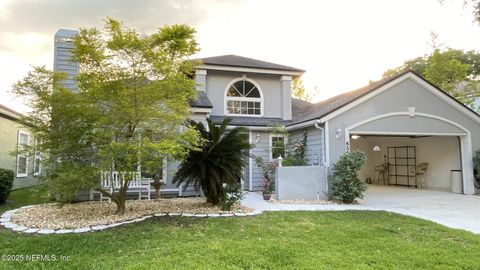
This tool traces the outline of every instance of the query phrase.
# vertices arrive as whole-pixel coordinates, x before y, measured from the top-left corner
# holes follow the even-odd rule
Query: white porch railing
[[[123,186],[126,181],[129,181],[127,189],[129,191],[138,191],[138,199],[151,199],[151,179],[146,178],[142,179],[141,172],[130,172],[106,171],[101,173],[100,178],[100,188],[108,191],[111,193],[118,190]],[[103,201],[105,199],[103,193],[100,192],[100,201]],[[107,197],[108,202],[112,200]]]

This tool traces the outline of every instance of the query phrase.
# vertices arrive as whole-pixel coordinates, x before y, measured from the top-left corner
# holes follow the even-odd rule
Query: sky
[[[366,85],[371,80],[379,80],[385,70],[401,65],[405,60],[428,54],[432,51],[431,32],[438,34],[437,42],[446,47],[468,50],[478,50],[480,42],[480,26],[474,23],[470,7],[464,5],[462,0],[410,0],[338,0],[334,1],[294,0],[148,0],[128,1],[124,0],[0,0],[0,103],[21,112],[29,111],[22,101],[11,93],[12,84],[22,79],[33,66],[53,67],[53,36],[58,28],[74,29],[95,27],[101,28],[107,16],[123,21],[127,26],[148,34],[165,24],[186,23],[197,29],[196,37],[201,49],[195,57],[203,57],[232,54],[273,62],[306,70],[302,78],[308,92],[315,96],[317,101]]]

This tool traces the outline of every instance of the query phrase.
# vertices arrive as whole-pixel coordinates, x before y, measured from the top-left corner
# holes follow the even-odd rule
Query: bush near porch
[[[0,261],[0,269],[223,269],[480,269],[480,236],[464,231],[452,229],[427,221],[401,215],[378,211],[351,211],[333,212],[270,212],[256,217],[215,219],[171,218],[161,218],[115,228],[100,232],[81,234],[40,236],[20,234],[0,228],[0,254],[46,254],[69,256],[69,261],[41,262],[16,262]],[[27,190],[13,191],[9,199],[16,202],[15,208],[37,199]],[[7,210],[8,206],[0,206],[0,212]]]

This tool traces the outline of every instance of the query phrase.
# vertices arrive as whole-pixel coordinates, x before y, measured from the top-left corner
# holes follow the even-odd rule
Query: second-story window
[[[262,99],[261,92],[257,85],[253,82],[249,80],[245,79],[239,79],[231,84],[227,90],[225,99],[226,103],[226,114],[231,115],[258,116],[262,116]]]

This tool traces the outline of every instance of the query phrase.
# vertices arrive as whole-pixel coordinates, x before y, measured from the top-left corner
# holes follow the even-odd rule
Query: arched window
[[[225,99],[226,103],[226,114],[231,115],[262,116],[262,100],[261,91],[258,87],[253,81],[244,78],[235,81],[230,84],[227,90]]]

